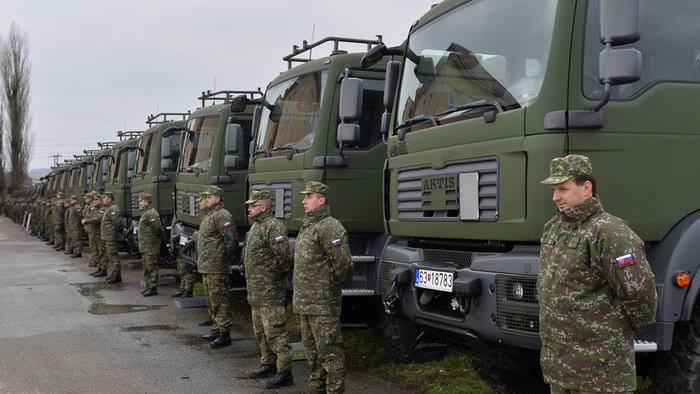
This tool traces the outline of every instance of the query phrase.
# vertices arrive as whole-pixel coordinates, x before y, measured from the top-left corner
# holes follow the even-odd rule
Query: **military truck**
[[[131,182],[131,215],[128,219],[130,226],[133,230],[129,233],[130,244],[138,246],[136,229],[142,212],[139,207],[138,200],[142,193],[150,193],[153,199],[152,206],[156,208],[159,213],[164,228],[170,228],[175,210],[174,202],[175,186],[175,172],[180,154],[181,132],[186,130],[186,120],[191,113],[161,113],[148,115],[146,122],[149,126],[140,138],[135,174]]]
[[[95,156],[94,161],[94,170],[93,168],[90,184],[90,191],[101,193],[104,192],[106,183],[109,178],[110,171],[113,160],[111,153],[112,148],[116,145],[116,142],[97,142],[99,149],[94,152]]]
[[[202,92],[199,98],[202,106],[193,112],[187,121],[187,129],[183,133],[181,154],[176,175],[176,194],[175,205],[178,222],[177,232],[180,256],[192,264],[196,264],[197,258],[195,235],[200,223],[198,202],[200,193],[212,184],[224,189],[224,207],[231,212],[242,237],[245,230],[245,211],[243,205],[246,198],[246,178],[248,170],[248,147],[250,143],[253,109],[252,105],[239,108],[240,112],[232,112],[232,99],[238,95],[245,95],[253,100],[263,95],[259,89],[254,91],[231,90]],[[233,127],[234,123],[240,127]]]
[[[270,189],[274,195],[274,213],[288,228],[292,245],[301,226],[304,215],[300,192],[308,181],[321,181],[330,187],[329,199],[333,216],[342,222],[348,231],[352,254],[353,272],[351,281],[343,286],[342,295],[376,300],[378,280],[377,263],[385,239],[382,212],[382,172],[387,150],[380,133],[385,65],[387,61],[365,69],[359,67],[364,52],[349,53],[339,47],[355,44],[361,45],[368,50],[382,43],[380,35],[373,39],[329,37],[310,44],[305,40],[301,46],[294,45],[291,53],[283,58],[288,64],[288,69],[270,82],[262,101],[256,108],[259,117],[251,149],[248,181],[250,190]],[[312,50],[324,44],[332,44],[332,52],[327,56],[310,60]],[[340,97],[352,91],[358,100],[339,107]],[[360,299],[354,298],[353,305],[363,304]],[[293,68],[292,63],[303,63]]]
[[[538,374],[539,324],[536,285],[540,239],[544,223],[555,213],[550,189],[538,183],[547,176],[550,159],[572,153],[588,155],[592,161],[600,195],[608,211],[625,219],[647,244],[647,254],[656,278],[659,301],[655,326],[638,334],[634,346],[640,360],[653,363],[652,378],[659,392],[700,391],[697,366],[700,359],[699,303],[700,281],[695,280],[700,232],[699,189],[686,175],[697,171],[698,113],[693,107],[700,97],[700,56],[694,39],[699,31],[694,16],[700,12],[700,2],[676,1],[673,7],[649,0],[608,1],[506,0],[471,1],[447,0],[437,5],[412,25],[405,45],[394,48],[378,47],[365,57],[365,65],[387,54],[403,54],[402,64],[390,62],[387,67],[388,93],[397,90],[396,100],[385,111],[388,150],[385,181],[385,219],[390,238],[381,258],[381,282],[390,323],[386,333],[399,354],[411,355],[420,336],[430,330],[443,333],[446,340],[481,357],[476,368],[488,381],[510,390],[527,385]]]
[[[132,217],[131,208],[131,183],[136,166],[136,159],[139,147],[139,141],[142,131],[118,131],[117,135],[121,141],[114,144],[110,150],[111,164],[109,168],[109,175],[105,182],[104,191],[114,193],[114,202],[120,209],[122,213],[122,224],[125,230],[132,232],[128,218]],[[126,238],[127,253],[134,254],[137,252],[137,246],[130,238]]]

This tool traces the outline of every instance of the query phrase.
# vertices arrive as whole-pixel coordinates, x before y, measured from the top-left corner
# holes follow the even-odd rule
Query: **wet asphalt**
[[[176,286],[162,286],[157,296],[145,298],[140,295],[142,274],[140,270],[131,270],[123,262],[123,284],[110,285],[87,274],[94,269],[88,267],[86,258],[75,259],[53,250],[35,237],[29,236],[5,217],[0,217],[0,392],[65,393],[196,393],[270,393],[264,387],[264,381],[237,378],[258,366],[259,351],[246,311],[234,314],[233,345],[213,351],[199,336],[209,331],[209,327],[199,327],[197,323],[207,318],[206,308],[177,309],[170,295],[177,291]],[[350,374],[347,380],[347,392],[378,393],[397,392],[386,383],[374,381],[362,375]],[[308,369],[305,361],[296,361],[293,370],[295,385],[275,392],[301,393],[306,391]]]

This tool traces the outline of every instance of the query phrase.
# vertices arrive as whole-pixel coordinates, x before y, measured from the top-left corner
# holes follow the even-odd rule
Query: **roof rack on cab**
[[[117,131],[117,136],[119,137],[120,141],[130,140],[131,139],[138,138],[142,135],[143,131],[134,130],[128,131],[125,130],[121,131]]]
[[[192,113],[188,110],[187,112],[183,112],[179,113],[175,112],[163,112],[156,114],[151,114],[147,116],[146,122],[150,127],[154,125],[159,124],[170,122],[176,120],[186,120]],[[171,119],[173,117],[181,117],[181,119]],[[168,116],[172,117],[171,118],[169,120]]]
[[[205,107],[207,101],[211,101],[212,105],[220,101],[224,103],[232,101],[233,98],[239,95],[243,95],[250,96],[251,99],[255,99],[256,95],[262,98],[263,94],[259,86],[256,91],[248,90],[225,90],[213,92],[211,90],[203,91],[198,99],[201,101],[202,107]]]
[[[115,147],[114,146],[118,143],[116,142],[97,142],[98,147],[102,148],[102,149]]]
[[[367,44],[367,50],[371,49],[373,45],[378,45],[383,44],[382,39],[382,35],[376,35],[376,39],[371,40],[369,39],[347,38],[339,37],[327,37],[311,44],[309,44],[305,39],[302,43],[301,49],[298,45],[292,45],[292,53],[284,57],[283,60],[287,62],[288,69],[292,69],[292,62],[298,62],[303,63],[311,60],[311,50],[316,47],[328,42],[333,42],[333,50],[330,55],[334,55],[348,53],[346,51],[339,49],[339,44],[342,43],[363,44]],[[309,58],[298,58],[299,55],[309,51]]]

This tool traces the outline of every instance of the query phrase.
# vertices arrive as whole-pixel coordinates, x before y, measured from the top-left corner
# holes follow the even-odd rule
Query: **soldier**
[[[95,277],[102,277],[107,276],[108,260],[105,251],[105,243],[102,239],[101,234],[101,224],[105,209],[102,205],[103,196],[96,192],[93,192],[92,199],[92,208],[89,214],[84,218],[83,222],[87,227],[88,233],[92,235],[90,246],[92,256],[95,262],[96,262],[97,270],[90,274]]]
[[[152,199],[150,193],[142,193],[139,198],[139,208],[143,212],[139,220],[137,232],[139,250],[142,255],[144,278],[147,287],[141,292],[144,297],[152,296],[157,294],[157,287],[159,278],[158,267],[160,247],[163,230],[159,214],[155,208],[151,207]]]
[[[46,233],[48,238],[46,244],[53,247],[55,244],[54,232],[53,219],[53,210],[54,204],[52,203],[52,199],[48,198],[45,202],[44,218],[45,228]]]
[[[71,257],[75,258],[82,257],[82,241],[83,243],[81,227],[82,213],[83,208],[82,205],[78,204],[78,199],[76,195],[71,195],[69,207],[67,211],[67,219],[66,226],[68,230],[70,249],[72,252]]]
[[[103,204],[105,208],[101,223],[101,238],[104,242],[105,248],[105,253],[108,264],[107,271],[108,275],[105,280],[108,283],[118,283],[122,281],[121,274],[121,267],[118,256],[118,251],[119,243],[123,238],[123,227],[121,222],[122,214],[120,209],[114,202],[114,196],[112,192],[105,192],[103,198]]]
[[[216,186],[209,186],[205,192],[201,193],[201,198],[205,207],[197,241],[198,258],[197,267],[202,276],[205,291],[210,315],[213,321],[212,331],[202,336],[203,339],[212,340],[210,344],[211,348],[218,348],[230,345],[231,312],[229,282],[230,264],[238,248],[238,237],[236,227],[232,216],[223,206],[223,190]]]
[[[634,332],[654,322],[657,300],[654,277],[645,256],[644,243],[623,220],[605,212],[598,196],[590,162],[586,156],[569,155],[563,158],[554,158],[550,164],[550,176],[541,183],[552,186],[553,200],[559,212],[545,224],[541,245],[539,273],[537,286],[540,307],[541,363],[545,381],[550,384],[553,393],[593,392],[632,392],[636,390],[635,360],[633,344]]]
[[[70,211],[71,205],[71,197],[76,197],[73,195],[63,200],[64,212],[64,219],[65,249],[64,254],[70,255],[73,254],[72,248],[73,246],[73,234],[71,230],[69,218]]]
[[[305,217],[296,241],[294,257],[293,290],[293,311],[299,315],[303,342],[310,367],[310,379],[309,386],[313,392],[344,392],[345,359],[341,343],[340,321],[341,299],[341,286],[350,276],[352,265],[346,230],[340,222],[331,216],[328,201],[329,188],[324,183],[309,181],[300,193],[304,195],[303,202]]]
[[[193,296],[193,269],[194,267],[178,254],[176,258],[177,268],[180,279],[179,288],[178,292],[170,296],[172,297],[177,297],[188,298]],[[179,241],[179,236],[177,232],[177,224],[179,221],[175,216],[172,221],[170,243],[173,252],[177,250],[177,244]]]
[[[245,202],[248,206],[248,213],[254,223],[247,234],[244,262],[248,301],[251,306],[251,310],[254,332],[259,342],[261,353],[260,366],[249,375],[250,378],[261,378],[275,374],[266,386],[269,390],[293,384],[292,369],[292,354],[288,336],[285,307],[286,301],[286,280],[292,272],[293,258],[287,237],[287,231],[282,222],[274,216],[271,206],[271,194],[269,190],[252,191],[249,199]]]
[[[58,251],[65,249],[65,210],[63,198],[63,194],[59,192],[54,199],[52,210],[52,218],[54,233],[54,249]]]
[[[80,222],[88,238],[88,247],[90,251],[90,259],[88,263],[88,267],[96,267],[97,263],[96,258],[97,252],[95,249],[96,244],[94,238],[94,233],[91,234],[92,229],[90,225],[86,224],[86,219],[91,217],[95,208],[93,202],[94,190],[85,194],[84,199],[84,208],[82,217]]]

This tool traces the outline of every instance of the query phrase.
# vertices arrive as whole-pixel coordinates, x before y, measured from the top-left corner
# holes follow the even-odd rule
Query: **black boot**
[[[183,290],[179,290],[178,292],[170,296],[174,298],[178,298],[181,297],[184,293],[184,291]]]
[[[107,271],[102,269],[98,269],[95,273],[91,274],[92,276],[97,277],[102,277],[107,276]]]
[[[191,289],[183,291],[182,298],[189,298],[193,297],[193,291],[194,290]]]
[[[291,385],[294,383],[293,378],[291,371],[287,371],[285,372],[277,373],[266,383],[265,387],[268,389],[273,389]]]
[[[53,246],[54,244],[54,242],[52,241],[48,241],[47,240],[46,245]]]
[[[226,332],[220,334],[217,338],[210,342],[210,347],[213,349],[229,346],[231,343],[230,333]]]
[[[97,265],[98,264],[94,261],[89,261],[88,266],[91,267],[96,267]]]
[[[73,254],[73,251],[69,249],[65,249],[64,254],[69,255]]]
[[[262,364],[253,371],[244,377],[250,379],[258,379],[273,376],[276,372],[276,366],[272,364]]]
[[[153,287],[148,289],[144,292],[142,293],[143,297],[148,297],[153,296],[158,294],[157,288]]]
[[[57,251],[65,250],[65,246],[63,245],[59,245],[54,249]]]
[[[215,330],[211,330],[211,332],[206,334],[204,334],[200,337],[203,339],[210,341],[215,339],[219,337],[219,332]]]
[[[106,282],[111,284],[115,283],[119,283],[122,282],[122,278],[121,278],[120,274],[116,274],[106,279]]]
[[[206,320],[198,323],[198,326],[211,326],[213,323],[212,319],[210,318]]]
[[[80,253],[74,253],[70,256],[73,258],[81,258],[82,256],[82,254]]]

